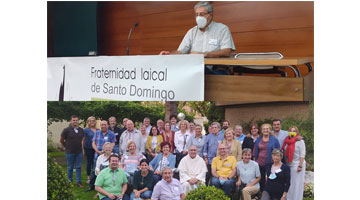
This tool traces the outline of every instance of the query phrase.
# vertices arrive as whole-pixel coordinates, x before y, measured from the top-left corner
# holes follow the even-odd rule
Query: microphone
[[[134,24],[131,28],[129,32],[127,43],[127,55],[129,55],[129,47],[130,37],[132,33],[133,29],[139,25],[138,21],[137,23]]]

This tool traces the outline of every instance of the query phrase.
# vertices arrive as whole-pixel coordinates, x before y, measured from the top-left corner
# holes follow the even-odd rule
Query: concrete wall
[[[50,135],[48,133],[48,138],[52,139],[54,145],[59,146],[59,147],[62,146],[60,142],[60,137],[62,132],[64,128],[68,127],[70,123],[69,121],[64,121],[62,122],[53,122],[49,127],[48,125],[48,130],[51,132]],[[98,119],[96,127],[99,128],[100,128],[99,123],[100,125],[100,121]],[[80,124],[80,127],[84,128],[84,125]],[[82,123],[81,119],[80,121],[79,119],[79,123]]]
[[[66,121],[62,121],[64,122],[53,122],[49,127],[48,125],[48,130],[52,133],[49,135],[48,133],[48,138],[49,138],[53,141],[54,145],[61,147],[60,139],[61,133],[65,127],[66,129],[67,125],[68,127],[70,122]]]
[[[275,102],[271,103],[263,103],[245,104],[229,105],[225,106],[225,119],[229,120],[230,124],[233,125],[244,122],[249,122],[253,117],[255,121],[267,118],[279,118],[281,119],[287,117],[295,116],[298,114],[302,114],[307,113],[308,107],[309,106],[308,102]]]

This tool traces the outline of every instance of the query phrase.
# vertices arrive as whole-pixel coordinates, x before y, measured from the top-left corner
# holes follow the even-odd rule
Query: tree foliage
[[[54,121],[58,121],[69,120],[71,115],[76,115],[82,120],[86,120],[89,116],[93,116],[99,119],[103,119],[107,120],[111,116],[115,116],[120,123],[122,118],[128,118],[136,122],[142,122],[145,117],[149,117],[151,121],[151,124],[155,125],[158,119],[164,119],[165,115],[165,107],[164,103],[160,102],[135,102],[131,101],[127,102],[119,101],[88,101],[84,102],[78,101],[68,101],[62,102],[56,101],[58,102],[47,102],[47,117],[50,122]],[[187,120],[193,120],[194,114],[188,114],[185,110],[178,108],[178,112],[183,112],[185,115]]]

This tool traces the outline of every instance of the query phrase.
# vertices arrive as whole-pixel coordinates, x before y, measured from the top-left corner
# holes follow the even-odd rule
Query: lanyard
[[[113,180],[113,186],[117,185],[115,184],[117,176],[116,177],[116,172],[114,171],[112,171],[113,175],[112,182]]]

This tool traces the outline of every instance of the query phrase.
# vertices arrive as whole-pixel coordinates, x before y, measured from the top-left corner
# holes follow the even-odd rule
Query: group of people
[[[88,191],[95,189],[100,199],[183,199],[188,192],[202,185],[212,185],[223,190],[227,196],[241,195],[246,200],[254,198],[263,199],[287,199],[295,200],[302,199],[304,187],[305,165],[305,144],[296,126],[292,126],[288,131],[281,130],[281,119],[274,119],[272,124],[262,124],[259,130],[258,124],[252,124],[248,134],[243,133],[242,125],[235,125],[233,130],[228,120],[222,121],[222,128],[217,121],[210,124],[207,135],[203,134],[203,126],[184,120],[177,122],[176,115],[172,115],[168,121],[158,120],[156,125],[152,126],[147,116],[136,130],[132,120],[124,118],[122,128],[117,127],[116,117],[110,117],[108,121],[100,120],[100,129],[96,128],[96,117],[89,117],[86,122],[86,128],[80,128],[78,116],[71,116],[70,125],[63,130],[60,141],[65,147],[68,164],[67,172],[69,180],[73,180],[73,168],[75,164],[77,186],[82,188],[81,177],[81,165],[83,153],[86,157],[87,163],[86,168],[89,186]]]
[[[296,126],[292,126],[288,131],[281,130],[281,120],[275,119],[272,124],[262,124],[259,130],[258,124],[252,124],[248,134],[244,134],[241,125],[235,125],[233,130],[226,119],[223,123],[213,122],[209,127],[207,135],[203,135],[203,126],[182,119],[178,124],[176,115],[171,115],[169,121],[157,120],[156,125],[152,126],[148,117],[144,118],[143,123],[136,129],[133,121],[127,118],[122,119],[122,128],[117,127],[116,117],[111,117],[100,122],[100,129],[96,128],[96,117],[89,117],[86,122],[86,129],[79,128],[78,116],[71,116],[71,125],[62,131],[60,142],[64,145],[68,164],[67,171],[69,180],[73,181],[73,169],[75,165],[77,187],[82,187],[81,178],[81,164],[83,155],[87,156],[86,169],[89,186],[88,191],[94,189],[98,192],[99,199],[151,199],[155,200],[184,199],[186,193],[202,185],[212,185],[223,190],[227,196],[238,193],[246,200],[251,199],[253,195],[260,194],[256,198],[267,199],[284,199],[295,200],[302,199],[304,186],[305,164],[305,144]],[[202,54],[206,57],[228,57],[235,48],[229,28],[225,25],[213,21],[214,11],[212,3],[208,2],[199,2],[194,6],[196,26],[188,31],[177,50],[160,52],[161,55],[176,54]],[[206,72],[216,74],[227,74],[226,70],[218,66],[207,66]]]

